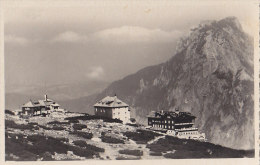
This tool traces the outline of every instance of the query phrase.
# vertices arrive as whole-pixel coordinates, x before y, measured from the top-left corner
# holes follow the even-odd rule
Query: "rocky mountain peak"
[[[189,36],[181,39],[177,48],[177,53],[181,52],[186,51],[185,58],[185,64],[192,69],[194,65],[191,65],[195,59],[197,65],[198,64],[203,65],[203,78],[210,74],[214,72],[218,69],[222,71],[229,71],[235,72],[242,69],[243,74],[242,78],[249,79],[253,79],[253,55],[253,39],[243,32],[241,25],[236,17],[228,17],[218,21],[209,21],[202,23],[198,26],[192,29]],[[174,57],[171,59],[175,60]]]
[[[114,82],[89,103],[89,108],[98,100],[108,95],[112,95],[116,92],[120,99],[128,104],[131,108],[131,115],[136,118],[139,123],[147,124],[147,120],[146,116],[150,111],[171,110],[178,108],[182,111],[190,112],[197,117],[195,124],[201,131],[206,133],[207,139],[211,142],[229,147],[240,149],[252,149],[254,146],[254,114],[253,93],[254,89],[253,74],[253,39],[246,34],[242,29],[238,19],[234,17],[230,17],[217,21],[207,21],[192,29],[188,37],[182,38],[176,52],[171,59],[166,62],[159,65],[147,67],[134,74],[127,76],[121,80]]]

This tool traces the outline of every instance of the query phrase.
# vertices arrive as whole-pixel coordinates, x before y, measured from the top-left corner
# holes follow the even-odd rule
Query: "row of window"
[[[101,109],[100,112],[104,112],[105,114],[105,110]],[[96,111],[97,113],[97,108]]]
[[[118,115],[120,115],[120,112],[117,113]],[[112,113],[114,114],[112,115],[116,115],[116,114],[116,113]],[[127,112],[124,113],[127,114]]]
[[[163,125],[157,124],[153,124],[152,127],[164,128],[169,129],[173,129],[174,127],[173,126]]]
[[[194,131],[190,132],[180,132],[177,134],[182,135],[191,135],[198,134],[198,132],[197,131]]]
[[[105,110],[102,109],[99,111],[105,113]],[[119,115],[120,115],[120,112],[116,113]],[[114,111],[113,115],[117,114],[115,113]],[[124,113],[127,114],[127,112]],[[96,111],[97,113],[97,108]]]
[[[169,121],[171,120],[166,121],[168,120],[162,121],[156,120],[152,120],[153,123],[170,123],[168,124],[172,123],[173,125],[174,121]]]

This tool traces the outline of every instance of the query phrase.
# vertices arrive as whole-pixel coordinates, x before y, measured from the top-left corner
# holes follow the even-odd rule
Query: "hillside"
[[[130,105],[132,110],[132,116],[136,118],[140,123],[147,123],[146,116],[151,110],[173,110],[178,107],[180,110],[190,112],[197,117],[195,125],[202,131],[206,133],[207,138],[210,142],[223,145],[228,147],[240,149],[250,149],[254,148],[254,133],[253,80],[253,39],[244,32],[237,18],[230,17],[217,21],[210,21],[199,25],[198,27],[191,29],[190,34],[180,42],[175,55],[166,62],[159,65],[147,67],[132,75],[130,75],[121,80],[114,82],[98,95],[91,98],[81,98],[77,105],[83,105],[80,109],[75,106],[74,110],[80,111],[91,112],[93,103],[107,95],[113,95],[116,93],[118,97]]]
[[[17,116],[6,114],[5,119],[5,161],[25,161],[76,160],[84,160],[88,159],[103,160],[127,160],[150,159],[155,159],[206,158],[235,158],[254,157],[254,150],[236,150],[206,142],[202,142],[193,140],[179,139],[174,137],[168,136],[147,130],[142,126],[134,125],[123,125],[118,120],[96,119],[92,116],[75,113],[58,113],[54,112],[48,117],[35,116],[28,119]]]

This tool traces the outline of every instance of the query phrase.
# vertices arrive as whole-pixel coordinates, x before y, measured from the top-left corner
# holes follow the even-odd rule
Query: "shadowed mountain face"
[[[132,110],[132,116],[142,123],[147,123],[146,115],[153,110],[173,110],[178,107],[182,111],[186,111],[190,112],[196,116],[196,125],[201,131],[206,133],[207,139],[211,142],[229,147],[241,149],[250,149],[254,147],[254,118],[253,95],[253,39],[244,33],[238,20],[232,16],[219,21],[213,21],[201,24],[196,28],[192,29],[188,37],[184,38],[179,44],[176,54],[169,60],[162,64],[145,68],[134,74],[128,76],[121,80],[114,82],[100,94],[80,100],[91,100],[85,103],[85,107],[89,109],[98,100],[108,95],[112,95],[117,94],[119,98],[130,105]]]

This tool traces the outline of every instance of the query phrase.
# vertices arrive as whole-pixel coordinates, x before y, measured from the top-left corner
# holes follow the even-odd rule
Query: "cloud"
[[[61,33],[52,39],[51,40],[52,44],[54,42],[67,42],[71,43],[76,42],[81,42],[86,40],[87,38],[88,37],[84,36],[72,31],[67,31],[62,33]]]
[[[100,79],[104,74],[104,69],[100,66],[96,66],[98,67],[94,67],[90,68],[90,71],[87,75],[87,77],[91,79]]]
[[[24,46],[28,45],[29,42],[28,39],[21,37],[13,35],[5,35],[4,38],[5,43],[9,44],[7,43],[14,44]]]
[[[97,32],[93,34],[93,38],[102,42],[109,43],[123,44],[130,43],[154,43],[171,42],[180,37],[183,34],[179,31],[164,31],[160,29],[149,29],[141,27],[135,26],[123,26],[121,27],[107,29]]]
[[[121,44],[142,43],[160,43],[171,42],[177,39],[181,36],[182,36],[182,32],[178,31],[164,31],[160,29],[150,29],[142,27],[136,26],[121,26],[123,27],[118,27],[114,28],[106,29],[93,33],[87,35],[83,35],[76,32],[70,31],[68,31],[61,33],[52,39],[51,40],[52,44],[54,42],[71,42],[69,43],[88,42],[98,43],[109,44]]]

